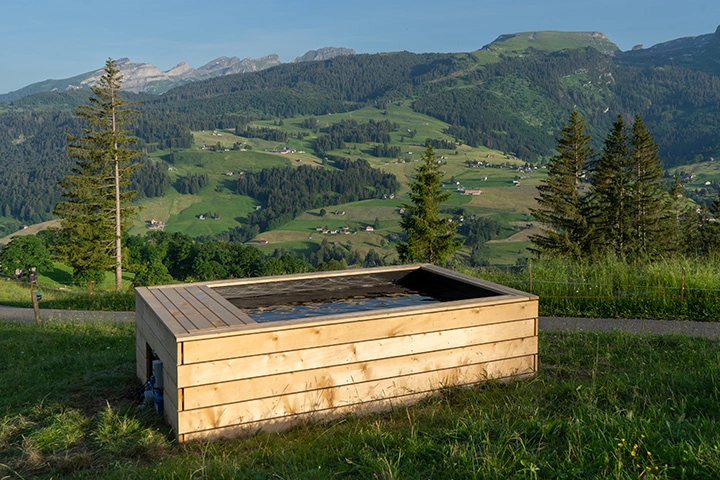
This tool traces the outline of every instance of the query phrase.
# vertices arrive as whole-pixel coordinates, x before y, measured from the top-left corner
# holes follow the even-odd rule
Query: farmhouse
[[[165,223],[153,218],[149,223],[147,226],[148,229],[155,230],[164,230],[165,224]]]
[[[272,153],[289,154],[294,154],[297,152],[296,149],[289,147],[286,146],[280,149],[275,149],[271,150]]]

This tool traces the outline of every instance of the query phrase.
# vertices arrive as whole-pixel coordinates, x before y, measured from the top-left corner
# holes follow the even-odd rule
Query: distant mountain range
[[[616,55],[616,61],[623,65],[646,67],[657,65],[670,65],[703,71],[720,77],[720,25],[714,33],[691,37],[686,37],[661,43],[646,49],[638,46],[629,51]]]
[[[127,58],[118,59],[117,64],[123,76],[123,90],[135,93],[161,94],[175,87],[191,82],[226,75],[259,71],[282,64],[277,54],[272,54],[258,59],[231,57],[219,57],[196,69],[183,62],[166,71],[161,70],[153,64],[145,63],[135,63]],[[52,91],[70,91],[88,88],[94,85],[104,72],[103,68],[61,80],[47,80],[29,85],[18,90],[0,95],[0,102],[5,103],[36,93]],[[293,63],[325,60],[344,55],[354,55],[356,51],[346,48],[326,47],[318,50],[312,50],[290,62]]]
[[[638,45],[629,51],[623,52],[601,32],[556,32],[548,31],[516,33],[501,35],[491,43],[482,47],[481,52],[492,52],[497,55],[514,56],[529,47],[549,51],[556,51],[565,48],[577,48],[581,45],[588,46],[615,57],[615,61],[622,65],[646,67],[656,65],[674,65],[720,76],[720,26],[715,33],[677,39],[658,44],[648,48]],[[173,88],[192,82],[221,76],[265,70],[282,64],[277,54],[272,54],[259,58],[219,57],[198,68],[193,68],[183,61],[165,72],[150,63],[135,63],[127,58],[118,59],[117,63],[124,77],[123,90],[135,93],[162,94]],[[103,73],[103,66],[96,70],[60,80],[50,79],[32,84],[15,91],[0,95],[0,103],[5,103],[37,93],[55,91],[63,92],[91,88]],[[294,63],[329,60],[336,57],[357,54],[353,49],[330,47],[325,47],[318,50],[312,50],[288,63]]]

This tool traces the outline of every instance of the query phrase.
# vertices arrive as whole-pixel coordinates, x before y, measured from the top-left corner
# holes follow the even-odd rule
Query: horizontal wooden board
[[[405,335],[475,326],[523,319],[538,318],[537,301],[504,304],[460,309],[436,313],[418,313],[411,315],[400,314],[367,320],[358,320],[324,325],[306,326],[300,325],[294,329],[274,330],[271,323],[265,324],[265,329],[239,333],[235,336],[227,336],[198,340],[187,339],[183,343],[183,364],[189,364],[224,359],[258,355],[272,352],[302,349],[309,345],[318,346],[364,341],[374,339],[398,337]]]
[[[377,400],[387,401],[392,399],[414,394],[426,395],[439,388],[457,385],[473,384],[493,378],[501,378],[515,375],[532,374],[534,362],[533,355],[516,358],[457,367],[444,370],[376,381],[357,383],[308,392],[296,393],[195,410],[186,410],[179,413],[178,421],[179,431],[183,434],[276,418],[289,417],[310,413],[320,413],[348,407],[353,407]]]
[[[537,337],[529,337],[519,339],[423,353],[401,357],[381,359],[371,362],[365,362],[323,367],[318,369],[287,372],[282,374],[259,377],[195,387],[184,388],[184,409],[188,410],[267,397],[313,390],[329,387],[390,378],[450,368],[454,366],[466,365],[499,360],[506,358],[537,354],[538,348]]]
[[[399,407],[413,404],[429,396],[428,392],[420,394],[410,394],[397,397],[366,402],[361,404],[321,411],[244,423],[211,429],[188,432],[181,435],[182,439],[178,439],[179,443],[194,441],[213,441],[254,435],[261,431],[269,433],[275,433],[289,430],[307,423],[329,422],[350,415],[355,415],[359,416],[373,413],[386,412]]]
[[[149,321],[143,316],[136,312],[136,329],[140,332],[142,336],[158,357],[163,363],[173,367],[176,366],[180,357],[178,350],[180,346],[174,341],[174,337],[170,336],[168,332],[163,330],[157,326],[157,323],[152,321],[152,310],[148,314],[151,320]],[[151,328],[156,326],[156,329]],[[159,337],[157,330],[159,331]]]
[[[312,348],[313,343],[308,343],[309,348],[234,359],[178,366],[178,387],[196,386],[267,375],[339,365],[348,363],[367,362],[379,359],[397,357],[413,354],[534,336],[535,319],[510,322],[457,329],[385,338],[360,342],[355,342]]]

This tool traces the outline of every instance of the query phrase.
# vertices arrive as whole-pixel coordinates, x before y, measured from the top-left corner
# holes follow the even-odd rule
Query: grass
[[[103,283],[92,288],[69,285],[72,277],[70,268],[60,263],[55,263],[52,271],[47,272],[39,271],[38,290],[43,294],[38,306],[42,309],[113,311],[135,311],[134,292],[130,287],[133,275],[126,272],[123,275],[123,290],[119,293],[114,292],[114,272],[107,272]],[[27,308],[33,307],[28,283],[23,280],[19,281],[6,278],[0,278],[0,305]]]
[[[609,318],[635,318],[708,321],[717,321],[720,316],[720,299],[718,286],[720,282],[720,258],[659,260],[644,264],[633,264],[613,259],[590,265],[560,261],[537,263],[532,265],[532,287],[530,283],[531,273],[528,267],[520,270],[492,268],[468,270],[470,274],[526,291],[530,291],[540,296],[540,314],[547,316],[571,316]],[[493,247],[504,244],[496,243]]]
[[[260,434],[254,437],[214,443],[176,444],[166,425],[148,408],[137,408],[127,394],[136,392],[134,373],[134,336],[132,324],[66,324],[49,322],[40,326],[0,323],[0,451],[0,478],[333,478],[617,478],[717,478],[720,474],[720,384],[720,348],[712,341],[674,336],[641,336],[612,333],[540,334],[540,371],[534,378],[506,383],[493,382],[470,388],[448,389],[410,408],[400,407],[389,413],[302,426],[282,434]]]

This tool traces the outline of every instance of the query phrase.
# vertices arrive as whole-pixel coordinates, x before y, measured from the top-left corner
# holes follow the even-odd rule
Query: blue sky
[[[646,47],[676,38],[713,33],[720,24],[720,0],[464,0],[367,0],[363,1],[277,0],[234,1],[198,0],[125,0],[117,2],[70,0],[0,0],[0,94],[43,80],[65,78],[102,67],[106,59],[127,57],[136,62],[151,63],[166,71],[183,60],[193,67],[198,67],[219,56],[260,57],[276,52],[284,63],[311,50],[327,46],[354,48],[359,54],[406,50],[414,52],[465,52],[479,49],[502,34],[546,30],[603,32],[624,51],[642,43]]]

